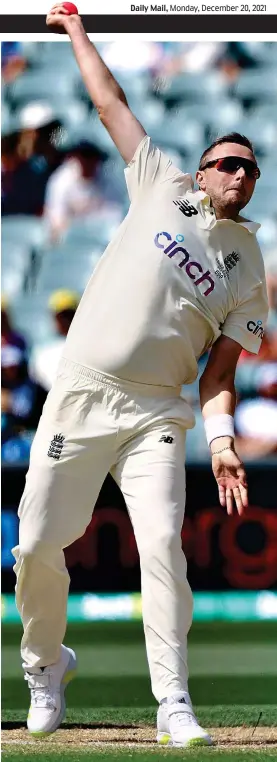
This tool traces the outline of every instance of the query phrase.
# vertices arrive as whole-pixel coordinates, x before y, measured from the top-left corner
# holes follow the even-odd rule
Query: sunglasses
[[[210,167],[215,167],[219,171],[220,171],[232,174],[236,173],[238,169],[243,168],[247,177],[257,180],[260,176],[260,170],[256,163],[248,159],[243,158],[234,156],[228,156],[221,158],[212,160],[206,163],[200,170],[204,170]]]

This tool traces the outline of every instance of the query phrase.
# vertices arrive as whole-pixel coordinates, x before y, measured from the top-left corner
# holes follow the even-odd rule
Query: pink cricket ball
[[[69,15],[78,14],[78,10],[75,4],[70,2],[63,2],[62,4],[64,8],[68,11]]]

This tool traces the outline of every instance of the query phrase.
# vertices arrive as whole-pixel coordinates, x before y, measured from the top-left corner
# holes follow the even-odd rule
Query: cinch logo
[[[263,338],[264,334],[264,329],[262,326],[262,322],[263,321],[259,320],[255,323],[254,321],[249,321],[247,324],[247,329],[255,335],[256,335],[260,338]]]
[[[184,236],[181,234],[176,235],[176,239],[174,241],[168,232],[157,233],[154,239],[155,244],[158,248],[163,249],[164,253],[170,258],[172,258],[179,254],[182,254],[182,259],[178,264],[175,260],[176,265],[181,269],[185,268],[187,274],[197,287],[198,286],[206,281],[209,283],[209,287],[204,291],[203,295],[208,296],[215,286],[215,282],[212,278],[209,269],[204,273],[201,264],[195,260],[190,261],[190,255],[184,246],[179,245],[184,241]],[[166,245],[166,242],[162,242],[162,238],[165,238],[167,242],[172,242]],[[197,276],[201,273],[200,277]]]

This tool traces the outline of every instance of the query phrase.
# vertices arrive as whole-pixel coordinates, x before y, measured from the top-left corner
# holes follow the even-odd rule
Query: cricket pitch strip
[[[54,751],[55,747],[63,746],[71,749],[82,748],[95,748],[113,746],[118,748],[123,747],[142,748],[158,748],[155,739],[156,729],[152,726],[130,727],[104,727],[90,728],[76,725],[71,728],[67,727],[61,728],[52,735],[41,740],[32,738],[25,727],[6,729],[2,731],[2,750],[10,746],[29,746],[36,747],[38,751],[43,748]],[[277,727],[256,727],[242,726],[240,727],[225,727],[208,729],[214,741],[215,747],[229,749],[248,748],[257,749],[277,747]]]

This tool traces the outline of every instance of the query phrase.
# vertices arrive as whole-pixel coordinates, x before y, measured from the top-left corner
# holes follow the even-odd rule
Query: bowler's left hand
[[[232,515],[235,508],[240,516],[248,506],[248,490],[246,474],[244,467],[236,452],[230,449],[226,449],[222,453],[212,455],[212,467],[214,475],[218,485],[219,495],[219,500],[222,507],[227,507],[227,515]]]

